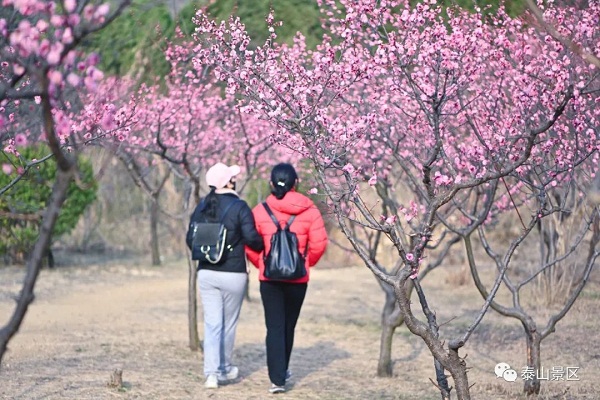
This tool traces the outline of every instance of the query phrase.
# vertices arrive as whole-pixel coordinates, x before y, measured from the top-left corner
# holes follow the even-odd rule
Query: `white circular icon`
[[[510,365],[506,363],[502,362],[500,363],[498,363],[495,367],[495,373],[497,377],[498,378],[502,378],[505,371],[511,369]]]
[[[506,381],[511,382],[515,382],[517,379],[517,372],[513,369],[507,369],[503,374],[502,376]]]

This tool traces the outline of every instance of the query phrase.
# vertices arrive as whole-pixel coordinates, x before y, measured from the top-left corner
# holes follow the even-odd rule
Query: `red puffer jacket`
[[[316,264],[324,253],[328,242],[327,234],[320,211],[308,197],[292,190],[285,195],[283,199],[279,200],[273,195],[268,196],[266,201],[275,216],[281,223],[282,228],[292,215],[297,215],[289,229],[297,235],[299,247],[302,254],[308,243],[306,262],[307,275],[303,278],[287,281],[295,283],[304,283],[309,281],[310,268]],[[260,270],[259,280],[265,281],[269,279],[264,277],[264,261],[263,256],[270,251],[271,236],[278,230],[261,202],[252,211],[258,233],[263,237],[265,248],[261,253],[246,247],[246,253],[250,262]]]

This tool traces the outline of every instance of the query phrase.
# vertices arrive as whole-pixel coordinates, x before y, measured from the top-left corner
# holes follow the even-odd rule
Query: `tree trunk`
[[[429,329],[434,340],[439,342],[439,327],[437,323],[437,319],[435,313],[430,309],[423,290],[418,280],[413,282],[414,288],[416,289],[420,304],[424,314],[426,316]],[[445,369],[439,357],[434,354],[434,369],[435,369],[437,385],[441,395],[442,400],[450,400],[450,387],[445,373]],[[448,368],[453,375],[463,378],[462,374],[464,371],[464,378],[466,381],[466,366],[458,356],[458,352],[456,351],[451,352],[456,355],[456,360],[449,357],[450,361]],[[469,396],[469,391],[467,390],[463,395]]]
[[[380,343],[380,352],[377,370],[377,376],[382,377],[391,377],[393,373],[393,366],[391,358],[393,340],[393,336],[397,327],[403,323],[403,319],[397,309],[395,295],[392,288],[387,288],[382,285],[385,295],[385,300],[382,315],[382,327]]]
[[[458,356],[458,349],[449,348],[449,367],[447,368],[451,375],[454,381],[456,394],[459,400],[471,400],[470,391],[470,387],[468,382],[466,362]],[[450,396],[448,392],[448,400]]]
[[[405,283],[408,276],[404,275],[394,286],[395,292],[400,313],[403,315],[406,326],[412,333],[422,338],[435,360],[434,364],[436,370],[437,386],[443,399],[450,399],[450,388],[445,374],[444,369],[448,370],[451,374],[455,382],[457,395],[459,400],[471,400],[466,369],[466,363],[459,357],[458,352],[459,348],[446,350],[438,335],[438,327],[435,315],[429,307],[424,293],[417,279],[412,281],[413,287],[416,290],[423,313],[427,319],[427,323],[419,321],[411,311],[410,286],[401,283],[403,277]]]
[[[48,268],[52,268],[51,269],[55,267],[55,262],[52,250],[51,249],[49,244],[48,247],[46,257],[48,265]]]
[[[252,300],[250,294],[250,281],[249,274],[246,274],[246,284],[245,295],[245,299],[247,302],[251,302]]]
[[[192,351],[197,351],[201,348],[198,331],[197,308],[197,274],[195,262],[191,260],[191,257],[188,257],[189,274],[188,304],[188,319],[189,341],[189,346]]]
[[[537,331],[535,326],[531,327],[524,325],[526,335],[527,355],[527,369],[529,372],[533,372],[530,377],[533,379],[526,379],[524,385],[523,391],[528,395],[540,394],[541,385],[538,376],[541,366],[541,336]]]
[[[392,344],[393,340],[393,335],[397,327],[389,324],[384,324],[382,327],[380,347],[380,355],[378,363],[377,372],[377,376],[382,377],[391,377],[393,372],[391,357]]]
[[[24,280],[22,289],[18,298],[16,307],[11,318],[7,324],[0,329],[0,366],[4,354],[7,349],[9,341],[18,331],[30,304],[34,301],[34,296],[33,292],[35,285],[42,263],[43,258],[47,253],[52,232],[62,206],[66,198],[68,187],[73,177],[73,168],[65,170],[58,169],[51,196],[47,207],[44,213],[43,221],[40,229],[40,233],[27,263],[27,272]]]
[[[151,242],[152,264],[153,266],[157,266],[161,265],[160,252],[159,247],[158,228],[159,212],[160,214],[158,199],[158,195],[160,192],[152,195],[150,207],[150,222]]]

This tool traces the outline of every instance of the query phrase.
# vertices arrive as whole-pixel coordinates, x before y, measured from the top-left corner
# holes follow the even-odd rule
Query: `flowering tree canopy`
[[[124,124],[125,114],[118,114],[107,99],[103,99],[103,106],[93,112],[93,120],[88,119],[91,113],[89,109],[82,112],[80,100],[76,93],[97,93],[98,86],[104,75],[96,66],[99,60],[96,54],[86,55],[79,50],[81,39],[106,25],[122,10],[126,3],[119,4],[113,11],[108,3],[80,2],[69,0],[63,2],[45,1],[19,1],[5,0],[3,4],[4,10],[0,16],[0,141],[4,152],[18,155],[18,147],[41,140],[47,141],[60,165],[67,162],[58,150],[61,146],[74,144],[85,135],[98,135],[92,122],[103,122],[101,129],[111,131]],[[4,174],[13,170],[10,165],[3,165]],[[102,96],[109,97],[106,91]]]
[[[249,49],[250,39],[238,19],[216,23],[200,11],[196,16],[198,42],[194,59],[197,72],[211,66],[216,77],[226,83],[228,93],[239,95],[240,110],[268,121],[279,130],[272,139],[291,148],[310,159],[340,225],[363,260],[380,279],[394,286],[409,329],[423,337],[445,368],[449,368],[456,382],[459,396],[466,396],[466,377],[461,378],[456,354],[444,354],[434,332],[413,317],[403,284],[410,277],[416,278],[428,245],[444,238],[437,227],[466,232],[489,221],[500,212],[527,205],[534,220],[548,215],[547,192],[569,181],[575,168],[586,168],[588,184],[596,169],[600,112],[598,91],[600,87],[597,69],[540,28],[534,17],[511,18],[501,10],[493,15],[441,8],[435,1],[426,1],[411,8],[406,1],[323,1],[319,3],[326,18],[324,40],[314,51],[307,48],[300,34],[291,46],[275,44],[277,24],[272,13],[267,19],[271,36],[263,46]],[[585,9],[563,8],[550,4],[544,11],[544,18],[560,27],[561,33],[579,46],[598,52],[599,5],[595,2]],[[369,251],[348,229],[348,219],[387,235],[405,266],[398,274],[387,274],[374,263]],[[377,188],[378,200],[369,195],[369,186]]]
[[[97,69],[98,55],[84,55],[79,49],[82,39],[111,22],[128,4],[127,0],[113,4],[90,1],[65,0],[60,2],[33,0],[4,0],[0,12],[0,150],[15,157],[4,157],[1,173],[15,176],[8,185],[0,189],[0,196],[19,182],[31,167],[51,157],[55,159],[58,167],[50,198],[43,213],[39,235],[27,262],[27,273],[13,314],[8,322],[0,330],[0,362],[10,340],[16,333],[33,298],[33,291],[43,256],[47,251],[51,235],[67,193],[70,182],[74,179],[77,167],[76,147],[86,140],[85,135],[99,136],[125,129],[131,111],[121,112],[110,104],[111,91],[100,94],[102,98],[94,110],[82,106],[86,93],[94,93],[103,77],[102,72]],[[39,141],[46,142],[50,154],[38,160],[27,160],[19,152],[20,147]]]

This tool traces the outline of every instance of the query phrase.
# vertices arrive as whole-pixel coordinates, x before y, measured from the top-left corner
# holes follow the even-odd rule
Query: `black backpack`
[[[264,276],[270,280],[292,280],[304,277],[307,273],[305,265],[306,251],[301,255],[298,249],[298,240],[296,234],[289,230],[290,226],[296,217],[293,215],[291,216],[283,230],[266,202],[262,204],[277,227],[277,232],[271,238],[271,247],[269,253],[264,258],[265,269],[264,270]]]
[[[223,260],[223,254],[226,248],[232,246],[226,246],[227,233],[227,229],[223,223],[223,221],[229,209],[240,200],[233,200],[224,210],[219,221],[215,223],[209,222],[204,217],[204,221],[192,221],[189,228],[192,233],[192,260],[198,260],[207,261],[212,264],[219,264]],[[204,202],[201,206],[200,214],[205,207]]]

